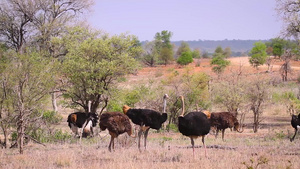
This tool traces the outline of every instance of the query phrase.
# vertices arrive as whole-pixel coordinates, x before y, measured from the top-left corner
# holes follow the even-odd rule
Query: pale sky
[[[171,41],[190,40],[222,40],[226,39],[230,40],[234,39],[247,40],[264,40],[274,38],[279,35],[282,28],[282,22],[279,18],[275,9],[276,5],[276,0],[95,0],[96,4],[94,5],[92,13],[89,14],[88,21],[94,28],[104,31],[112,35],[126,33],[136,35],[140,41],[153,40],[156,33],[165,30],[171,31],[173,34]]]

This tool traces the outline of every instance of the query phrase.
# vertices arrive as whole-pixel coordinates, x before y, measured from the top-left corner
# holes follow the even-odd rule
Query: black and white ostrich
[[[146,150],[146,145],[148,133],[150,128],[158,130],[162,127],[162,125],[167,119],[167,113],[165,113],[166,106],[167,102],[166,101],[168,97],[168,96],[166,93],[163,97],[163,107],[164,113],[161,113],[153,110],[147,109],[133,109],[126,105],[123,106],[123,112],[130,118],[133,123],[140,126],[140,128],[138,132],[138,147],[140,151],[140,143],[141,135],[144,134],[144,146]]]
[[[178,128],[180,132],[181,133],[186,136],[189,137],[190,137],[193,150],[193,157],[194,155],[194,139],[198,138],[200,136],[202,137],[202,141],[205,151],[205,157],[206,155],[206,147],[204,141],[204,137],[209,133],[210,129],[210,122],[208,118],[207,119],[207,115],[202,112],[191,112],[187,114],[184,117],[184,111],[185,107],[184,104],[184,100],[183,96],[180,96],[180,97],[182,104],[182,112],[180,116],[178,118]]]
[[[300,114],[298,114],[298,118],[296,115],[292,115],[291,124],[294,129],[295,129],[295,133],[293,137],[291,138],[290,139],[291,143],[293,141],[296,135],[298,130],[300,127]]]
[[[109,133],[111,136],[111,138],[108,149],[111,151],[111,145],[114,150],[114,139],[118,137],[121,133],[122,134],[126,132],[130,137],[132,134],[132,127],[130,121],[130,119],[124,114],[120,112],[105,112],[107,113],[103,113],[100,117],[100,128],[102,131],[108,129]]]
[[[76,112],[68,115],[68,120],[67,118],[68,125],[70,128],[75,134],[75,136],[79,136],[81,141],[81,137],[87,137],[87,135],[91,134],[92,137],[93,135],[93,127],[95,127],[98,121],[98,115],[95,113]]]

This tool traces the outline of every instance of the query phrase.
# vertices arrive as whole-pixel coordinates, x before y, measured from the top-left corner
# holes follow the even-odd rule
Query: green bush
[[[57,124],[62,121],[63,117],[59,114],[57,113],[59,112],[51,111],[45,111],[43,114],[42,118],[45,122],[46,120],[46,123],[53,124]]]
[[[186,65],[193,62],[193,60],[192,53],[190,52],[183,52],[177,60],[177,63],[181,65]]]

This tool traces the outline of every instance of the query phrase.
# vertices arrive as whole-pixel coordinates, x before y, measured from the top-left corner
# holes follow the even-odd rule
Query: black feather
[[[201,136],[206,135],[209,133],[210,129],[210,123],[207,117],[204,113],[200,112],[191,112],[186,115],[182,117],[183,116],[178,117],[179,124],[178,126],[179,130],[183,135],[188,136]]]

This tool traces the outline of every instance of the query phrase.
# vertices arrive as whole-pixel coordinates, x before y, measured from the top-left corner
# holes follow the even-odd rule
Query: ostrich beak
[[[242,124],[241,127],[236,130],[237,132],[242,133],[244,130],[244,126]]]

